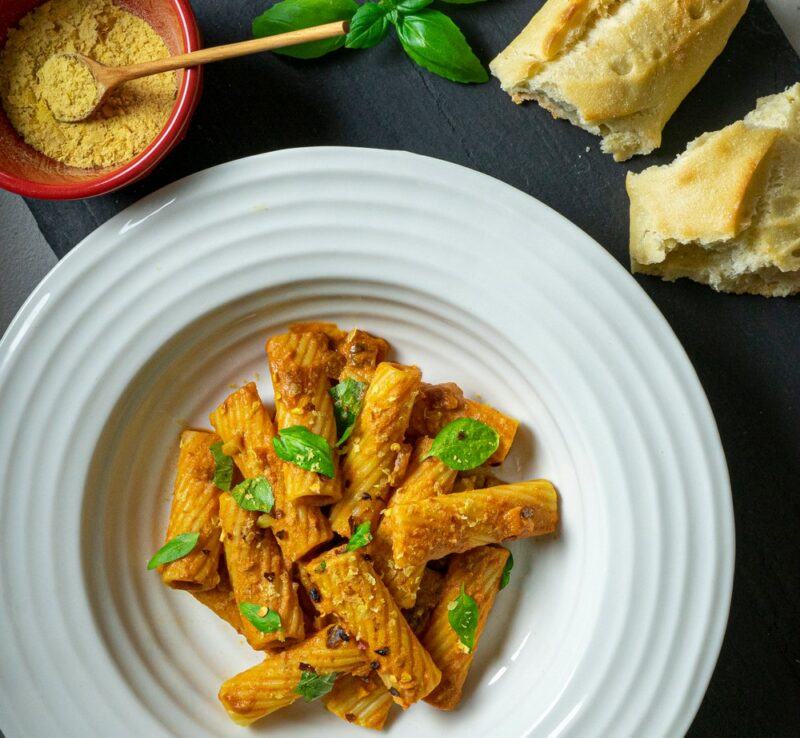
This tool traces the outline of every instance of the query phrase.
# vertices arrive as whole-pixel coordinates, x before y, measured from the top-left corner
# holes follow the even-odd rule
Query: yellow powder
[[[10,30],[7,43],[0,56],[0,98],[10,122],[28,144],[46,155],[71,166],[83,168],[108,167],[121,164],[135,157],[156,137],[169,118],[177,91],[176,74],[169,72],[125,83],[107,97],[100,109],[89,120],[68,124],[56,120],[45,99],[46,90],[53,78],[45,64],[55,53],[80,53],[107,65],[120,66],[164,57],[169,53],[163,40],[145,21],[123,10],[108,0],[50,0],[26,15],[15,29]],[[64,91],[64,95],[81,97],[81,91]],[[58,94],[51,92],[51,100],[58,102]],[[75,79],[75,86],[80,88],[80,79]]]
[[[40,69],[37,76],[41,93],[50,110],[58,120],[79,120],[87,117],[94,108],[99,94],[96,81],[86,64],[74,57],[60,54],[49,58]]]

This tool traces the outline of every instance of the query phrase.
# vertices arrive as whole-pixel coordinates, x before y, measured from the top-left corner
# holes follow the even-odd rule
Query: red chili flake
[[[353,722],[357,719],[356,715],[355,715],[351,713],[345,713],[344,717],[347,721],[352,723]]]
[[[315,672],[315,670],[313,666],[307,663],[301,662],[297,665],[301,671]]]

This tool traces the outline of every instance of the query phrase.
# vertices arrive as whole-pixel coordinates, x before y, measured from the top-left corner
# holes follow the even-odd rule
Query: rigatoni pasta
[[[454,382],[434,385],[423,384],[414,404],[409,426],[409,435],[414,438],[422,436],[434,437],[449,423],[460,418],[470,418],[481,422],[493,428],[499,434],[499,442],[496,452],[487,460],[492,464],[498,464],[504,461],[513,443],[519,424],[517,420],[485,404],[464,397],[463,392]]]
[[[271,530],[259,527],[256,523],[257,513],[243,509],[236,503],[229,493],[225,492],[220,496],[220,517],[225,554],[234,595],[240,610],[244,603],[264,608],[263,617],[269,609],[280,617],[280,627],[270,632],[260,630],[247,619],[243,620],[244,635],[254,649],[261,650],[304,639],[303,615],[299,605],[296,591],[280,550]]]
[[[352,379],[367,384],[371,382],[375,373],[377,366],[385,360],[389,350],[389,345],[385,340],[358,329],[353,329],[345,337],[338,347],[343,358],[344,364],[339,376],[339,380]]]
[[[375,671],[397,703],[406,708],[423,698],[435,688],[440,678],[439,671],[412,631],[394,600],[368,560],[360,552],[335,549],[311,561],[305,569],[319,592],[318,607],[340,619],[344,627],[365,645],[375,665]]]
[[[544,479],[495,486],[486,489],[450,494],[398,506],[387,513],[391,515],[394,558],[398,566],[413,566],[487,544],[546,534],[554,532],[558,523],[558,505],[557,494],[552,484]]]
[[[326,709],[338,717],[357,726],[379,730],[383,728],[394,703],[392,697],[380,679],[373,675],[361,677],[350,674],[344,674],[337,679],[330,693],[322,698]]]
[[[324,334],[311,332],[292,332],[271,338],[267,344],[270,371],[275,393],[276,421],[278,429],[301,425],[324,439],[334,448],[338,439],[328,376],[329,353],[328,339]],[[290,464],[283,464],[284,484],[287,502],[326,506],[341,499],[341,476],[334,456],[334,476],[330,477]]]
[[[392,487],[403,475],[411,449],[404,441],[413,404],[419,389],[421,373],[417,367],[384,362],[377,367],[364,397],[362,407],[347,445],[342,470],[345,487],[342,500],[334,506],[331,512],[331,523],[334,530],[342,536],[350,536],[359,524],[367,522],[375,529],[382,511],[388,502]]]
[[[483,546],[452,557],[439,594],[439,600],[420,640],[442,673],[441,681],[434,691],[425,698],[426,702],[444,710],[453,710],[460,700],[463,686],[482,632],[499,590],[500,579],[509,557],[509,551],[499,546]],[[464,646],[450,623],[450,613],[462,590],[476,601],[478,617],[474,632],[474,644],[471,649]]]
[[[451,492],[456,479],[457,472],[435,457],[425,457],[431,447],[432,439],[426,437],[418,440],[405,478],[390,500],[387,509]],[[413,607],[424,571],[424,563],[419,565],[399,566],[394,559],[393,553],[392,518],[387,514],[376,531],[371,551],[376,569],[398,605],[404,609]]]
[[[170,540],[181,534],[194,531],[199,533],[198,543],[189,555],[161,566],[161,578],[166,585],[176,589],[197,590],[207,590],[215,588],[219,581],[218,566],[221,547],[218,520],[219,490],[212,483],[215,467],[209,447],[220,440],[215,434],[190,430],[181,433],[179,457],[166,538]]]
[[[312,321],[289,325],[288,330],[269,339],[266,346],[275,414],[264,404],[254,381],[235,390],[209,415],[216,432],[186,431],[182,434],[166,542],[148,563],[170,587],[186,590],[239,633],[246,644],[265,655],[264,661],[224,681],[217,696],[232,720],[245,726],[301,699],[321,701],[329,712],[355,726],[378,730],[386,724],[394,702],[406,709],[422,699],[445,711],[456,707],[498,590],[509,581],[512,559],[499,542],[555,532],[559,519],[557,492],[548,480],[502,483],[494,468],[507,457],[519,423],[501,411],[465,396],[456,384],[424,384],[418,367],[391,361],[389,343],[361,329],[343,330],[333,323]]]
[[[355,641],[337,625],[331,625],[298,645],[281,652],[268,655],[263,662],[229,679],[222,684],[217,696],[233,720],[242,725],[248,725],[257,719],[289,705],[301,697],[302,693],[297,691],[304,674],[313,672],[318,675],[349,673],[364,667],[366,657]],[[345,638],[337,634],[341,630]]]
[[[274,426],[263,405],[255,384],[249,383],[228,397],[211,415],[211,422],[224,442],[223,450],[232,457],[245,478],[265,477],[271,484],[275,498],[275,506],[272,514],[271,527],[286,559],[290,564],[331,539],[332,534],[329,522],[318,508],[291,502],[286,498],[282,468],[283,462],[278,457],[273,446]]]

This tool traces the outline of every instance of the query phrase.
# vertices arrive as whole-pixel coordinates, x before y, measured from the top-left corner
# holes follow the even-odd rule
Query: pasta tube
[[[281,628],[272,632],[261,632],[247,618],[241,617],[243,633],[252,647],[257,650],[271,648],[302,639],[304,635],[303,614],[299,606],[297,595],[279,548],[271,531],[259,527],[256,523],[258,513],[242,509],[227,492],[220,496],[220,520],[223,534],[225,553],[232,589],[238,605],[252,603],[277,612],[281,621]]]
[[[359,329],[352,329],[338,347],[345,362],[338,379],[342,380],[350,378],[368,384],[372,381],[377,366],[386,359],[389,349],[388,343],[384,340]]]
[[[500,578],[509,555],[507,550],[498,546],[484,546],[452,557],[442,588],[439,601],[432,614],[427,628],[421,639],[422,644],[429,652],[442,673],[442,679],[434,691],[425,698],[426,702],[444,710],[453,710],[460,701],[462,689],[483,629],[499,589]],[[460,642],[457,634],[449,622],[450,608],[459,596],[462,586],[478,607],[478,618],[472,650],[468,651]]]
[[[288,333],[270,339],[267,344],[270,372],[275,392],[276,422],[279,429],[299,425],[324,438],[333,450],[337,441],[337,428],[333,410],[327,368],[331,352],[328,346],[328,338],[320,333]],[[282,464],[286,499],[291,503],[300,503],[322,506],[338,501],[341,497],[341,477],[338,470],[338,459],[334,453],[334,478],[303,469],[291,463]]]
[[[219,539],[218,506],[220,490],[213,485],[215,465],[209,448],[220,439],[213,433],[189,430],[181,433],[180,450],[166,539],[169,540],[182,533],[199,532],[200,536],[194,549],[186,556],[161,567],[161,578],[166,585],[176,589],[195,590],[206,590],[215,588],[219,581],[218,569],[221,544]]]
[[[411,411],[420,383],[421,373],[417,367],[384,362],[379,364],[364,397],[362,407],[347,445],[347,454],[342,465],[344,484],[343,498],[331,510],[331,523],[334,531],[348,538],[359,524],[369,521],[374,532],[377,528],[380,514],[388,501],[391,488],[404,473],[404,466],[408,460],[408,449],[403,443]]]
[[[417,442],[409,468],[401,487],[394,492],[387,506],[387,511],[396,506],[422,500],[441,494],[446,494],[452,489],[457,473],[435,457],[424,458],[432,443],[430,438],[424,437]],[[403,609],[413,607],[417,593],[425,568],[424,564],[404,567],[400,567],[395,564],[392,552],[392,517],[387,515],[381,523],[375,534],[371,550],[375,567],[397,604]]]
[[[486,544],[546,534],[554,531],[558,522],[558,503],[556,491],[550,482],[543,479],[496,486],[481,490],[454,493],[394,507],[386,513],[386,518],[391,519],[394,558],[397,565],[404,567],[418,565],[454,553],[461,552]]]
[[[290,502],[286,497],[283,479],[283,462],[277,456],[272,445],[272,439],[275,434],[273,425],[261,401],[255,383],[249,383],[230,395],[211,415],[211,422],[224,442],[223,451],[233,457],[236,464],[246,479],[262,475],[268,479],[273,489],[275,504],[272,514],[272,528],[287,562],[291,563],[333,538],[329,523],[319,508]]]
[[[313,560],[306,565],[306,571],[316,589],[317,606],[320,610],[334,614],[354,637],[366,646],[365,652],[372,661],[373,668],[397,703],[406,708],[432,691],[440,679],[439,671],[408,625],[401,612],[369,561],[359,552],[336,549]]]
[[[501,463],[506,457],[514,440],[519,425],[518,421],[487,405],[465,398],[460,388],[454,382],[435,385],[423,384],[414,404],[409,426],[409,437],[428,436],[435,437],[446,425],[457,419],[466,417],[483,422],[496,430],[499,436],[499,446],[488,462],[494,465]]]
[[[338,678],[331,692],[323,698],[326,709],[342,719],[359,726],[379,730],[383,727],[393,704],[393,699],[380,679],[373,675],[365,677],[357,677],[350,674],[345,674]]]
[[[364,666],[365,660],[364,654],[357,644],[339,625],[333,625],[304,641],[284,651],[267,655],[264,661],[229,679],[222,684],[218,697],[231,718],[240,725],[248,725],[254,721],[292,703],[301,696],[296,690],[304,671],[312,670],[321,675],[349,673]]]
[[[439,599],[440,594],[444,579],[444,574],[429,568],[425,568],[417,594],[416,601],[413,607],[403,612],[413,632],[418,636],[425,630],[433,610]]]
[[[370,382],[377,366],[386,359],[390,345],[383,339],[356,328],[347,333],[334,324],[325,322],[307,322],[292,324],[289,329],[292,333],[321,333],[328,337],[330,347],[337,351],[338,361],[330,360],[328,364],[330,378],[340,380],[351,378],[366,384]]]
[[[224,557],[220,558],[219,583],[213,589],[202,591],[196,591],[191,593],[198,601],[210,609],[217,615],[228,623],[239,633],[243,633],[242,621],[231,585],[226,566],[224,562]]]

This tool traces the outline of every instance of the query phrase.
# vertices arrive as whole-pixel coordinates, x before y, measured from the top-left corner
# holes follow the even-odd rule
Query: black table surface
[[[459,86],[426,73],[406,59],[394,38],[369,51],[341,51],[317,61],[297,61],[266,54],[208,66],[203,98],[186,139],[148,179],[122,191],[90,200],[60,203],[29,200],[28,204],[45,236],[60,258],[105,220],[144,195],[180,177],[240,157],[283,148],[318,145],[343,145],[406,150],[452,161],[492,175],[542,200],[581,227],[622,263],[627,265],[628,202],[624,187],[625,172],[669,161],[695,136],[737,120],[753,107],[757,97],[777,92],[800,79],[800,61],[761,0],[753,0],[728,45],[665,128],[663,146],[655,153],[620,165],[599,151],[598,139],[548,115],[535,105],[515,106],[494,81],[480,86]],[[800,301],[724,295],[685,280],[672,284],[641,276],[637,280],[663,312],[691,358],[716,416],[731,473],[736,523],[737,556],[732,609],[721,656],[689,736],[800,736],[800,414]],[[445,7],[459,23],[481,59],[491,60],[527,22],[542,0],[490,0],[482,5]],[[249,38],[250,22],[270,0],[193,0],[207,46]]]

